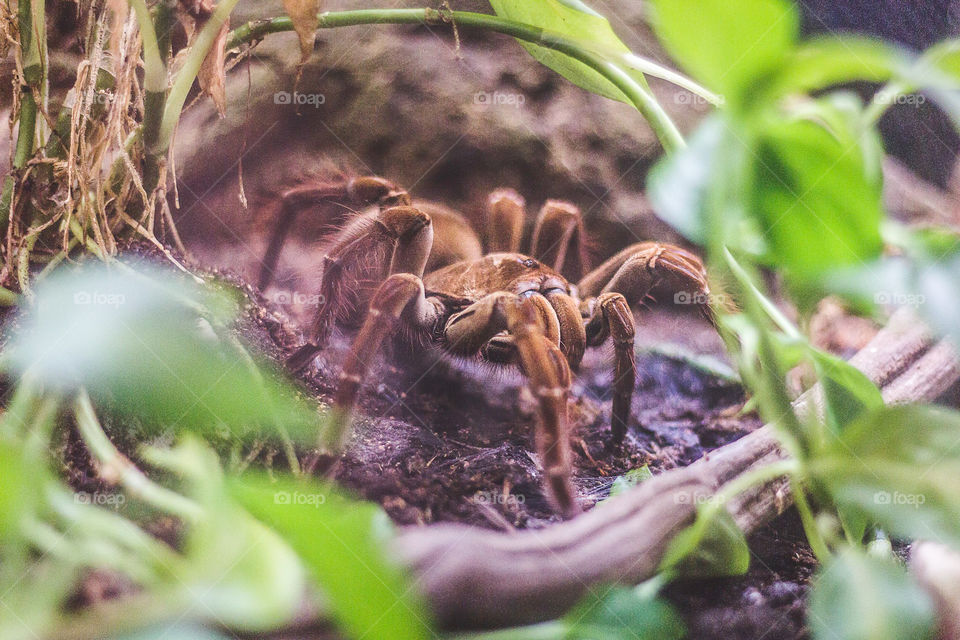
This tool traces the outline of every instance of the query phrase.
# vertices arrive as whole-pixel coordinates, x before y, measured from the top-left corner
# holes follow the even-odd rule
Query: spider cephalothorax
[[[519,252],[526,204],[516,192],[503,189],[493,192],[488,200],[489,253],[483,254],[480,241],[461,215],[437,205],[412,201],[406,193],[384,179],[366,177],[331,185],[297,189],[284,198],[299,203],[332,199],[380,205],[379,209],[357,216],[339,232],[325,253],[319,305],[308,343],[290,358],[289,365],[295,371],[308,365],[325,344],[334,324],[360,326],[342,371],[333,408],[335,433],[346,430],[363,379],[384,340],[391,337],[426,345],[453,356],[480,358],[496,364],[519,366],[527,378],[538,407],[536,446],[543,462],[547,492],[565,517],[578,510],[571,478],[570,438],[567,421],[567,399],[572,377],[588,346],[598,346],[610,338],[616,351],[611,431],[616,444],[625,436],[635,379],[633,306],[640,304],[655,288],[686,293],[709,318],[707,277],[700,259],[686,250],[670,244],[643,242],[625,248],[573,284],[560,274],[572,244],[576,246],[579,265],[586,266],[580,211],[568,202],[548,201],[541,210],[534,229],[530,256]],[[270,245],[260,280],[262,288],[268,284],[293,213],[287,213]]]

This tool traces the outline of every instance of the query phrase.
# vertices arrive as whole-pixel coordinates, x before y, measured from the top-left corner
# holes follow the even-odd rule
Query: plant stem
[[[144,189],[148,196],[153,192],[159,182],[162,160],[167,148],[160,143],[160,132],[167,96],[167,66],[166,61],[169,50],[169,34],[173,18],[173,13],[166,3],[161,3],[156,12],[155,23],[152,19],[144,0],[131,0],[142,36],[144,56],[144,113],[142,129],[145,155],[142,180]],[[162,39],[164,46],[159,45]]]
[[[45,5],[43,0],[22,0],[18,5],[18,19],[23,79],[26,84],[34,88],[40,89],[45,79],[45,61],[43,53],[46,43]]]
[[[158,509],[174,515],[188,522],[195,521],[202,513],[200,507],[192,501],[153,482],[128,459],[116,449],[105,433],[97,417],[89,396],[85,390],[81,390],[75,401],[74,410],[79,433],[86,443],[90,451],[101,466],[101,473],[105,480],[118,483],[134,497]]]
[[[797,510],[808,541],[818,561],[822,564],[829,560],[832,555],[818,528],[812,511],[807,500],[802,482],[794,476],[792,484],[792,492]]]
[[[711,104],[718,106],[724,104],[724,98],[704,87],[688,77],[651,60],[632,53],[619,54],[619,59],[623,62],[623,66],[642,72],[646,76],[654,77],[669,82],[702,98]]]
[[[187,56],[170,89],[164,110],[155,151],[157,153],[165,153],[171,142],[176,125],[179,119],[188,95],[206,56],[212,47],[222,26],[239,0],[221,0],[197,36]]]
[[[444,12],[426,8],[422,9],[372,9],[320,13],[318,27],[322,29],[373,24],[415,24],[440,25],[452,20],[459,28],[476,28],[505,34],[527,42],[563,53],[583,63],[603,76],[624,93],[650,124],[667,153],[686,146],[675,125],[649,91],[642,87],[617,64],[588,48],[582,43],[551,31],[491,15],[462,11]],[[262,38],[267,34],[293,30],[293,24],[288,16],[266,20],[252,21],[233,30],[226,41],[228,50]]]
[[[149,11],[144,0],[129,0],[136,15],[142,38],[144,55],[144,88],[146,92],[165,92],[167,83],[166,69],[158,43],[157,34]]]
[[[21,58],[24,84],[21,88],[21,98],[17,141],[12,166],[13,171],[5,177],[0,198],[0,230],[5,233],[9,220],[17,180],[14,173],[23,169],[33,155],[36,137],[38,106],[31,87],[40,88],[44,77],[44,68],[38,36],[45,33],[44,12],[42,1],[35,8],[36,0],[22,0],[18,4],[18,22],[20,34]],[[39,33],[35,33],[33,25],[37,16],[41,19]]]
[[[908,95],[916,90],[916,87],[903,80],[895,80],[888,83],[875,93],[871,101],[864,110],[862,115],[863,129],[866,130],[876,125],[885,112],[896,103],[896,99],[901,96]]]
[[[769,299],[755,284],[759,279],[755,276],[748,273],[735,258],[728,248],[723,247],[723,255],[729,268],[735,275],[745,291],[777,326],[783,333],[795,340],[803,340],[803,335]]]
[[[24,87],[21,99],[21,105],[19,117],[17,142],[12,167],[14,171],[7,175],[4,180],[2,194],[0,194],[0,230],[5,231],[9,222],[15,187],[18,181],[14,174],[24,168],[33,154],[35,142],[37,115],[37,104],[29,87]]]
[[[698,531],[698,537],[702,537],[712,520],[726,507],[726,503],[748,489],[772,479],[784,476],[792,476],[800,470],[799,462],[793,458],[769,464],[739,476],[726,485],[699,509],[697,519],[691,527]]]
[[[33,299],[33,293],[29,283],[30,255],[39,236],[39,232],[35,231],[26,236],[18,251],[17,262],[17,276],[21,291],[29,299]]]

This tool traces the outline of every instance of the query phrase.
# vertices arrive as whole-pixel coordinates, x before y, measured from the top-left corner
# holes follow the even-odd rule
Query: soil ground
[[[427,358],[418,363],[400,365],[386,353],[364,388],[352,439],[334,474],[338,482],[382,506],[397,524],[414,526],[444,521],[502,530],[549,526],[557,521],[541,490],[539,469],[532,444],[533,410],[518,373]],[[745,398],[739,384],[702,366],[705,353],[722,363],[720,342],[707,322],[672,309],[656,308],[638,312],[638,375],[629,434],[621,450],[609,446],[610,351],[603,348],[589,352],[572,391],[571,410],[575,436],[576,483],[585,509],[607,497],[616,477],[646,464],[654,474],[687,464],[760,426],[754,414],[739,415]],[[677,583],[668,589],[668,596],[681,610],[694,638],[806,638],[803,606],[808,580],[816,565],[794,514],[789,512],[751,537],[753,561],[746,577]],[[290,353],[299,343],[299,328],[279,308],[252,304],[243,333],[276,358]],[[329,402],[351,334],[339,335],[300,379],[322,402]]]

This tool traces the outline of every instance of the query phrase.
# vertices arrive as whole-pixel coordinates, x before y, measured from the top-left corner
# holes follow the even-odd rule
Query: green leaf
[[[875,305],[914,308],[935,332],[945,336],[960,336],[960,298],[956,295],[960,282],[960,253],[955,250],[935,257],[919,254],[912,260],[902,256],[884,258],[859,267],[836,271],[830,274],[827,282],[835,293],[847,296],[860,306],[870,306]]]
[[[491,5],[498,16],[545,29],[581,42],[588,47],[593,44],[598,52],[629,53],[629,49],[617,36],[605,18],[582,2],[573,0],[491,0]],[[537,60],[580,87],[597,94],[623,102],[631,102],[618,88],[603,76],[586,65],[562,53],[525,42],[519,43]],[[645,88],[646,82],[642,74],[636,71],[624,70]]]
[[[705,120],[690,139],[687,147],[665,157],[652,171],[648,181],[648,194],[657,215],[692,242],[702,245],[707,243],[710,228],[708,219],[711,191],[720,173],[720,164],[729,161],[730,138],[725,121],[719,115],[712,115]]]
[[[30,371],[42,384],[68,392],[84,385],[96,401],[122,413],[138,417],[150,425],[186,427],[207,433],[230,431],[238,436],[264,426],[281,425],[302,440],[315,441],[318,421],[313,407],[301,399],[276,368],[254,362],[233,336],[231,325],[237,311],[237,298],[189,279],[145,268],[136,273],[128,268],[86,265],[74,270],[64,271],[42,282],[36,292],[36,307],[27,315],[11,346],[13,368],[20,374]]]
[[[26,463],[22,451],[7,442],[0,441],[0,543],[7,542],[20,536],[19,523],[26,513],[30,513],[37,498],[37,486],[33,481],[38,475]]]
[[[871,177],[877,174],[876,169],[865,166],[864,158],[856,146],[841,143],[847,136],[836,137],[821,126],[805,120],[769,124],[760,134],[753,167],[754,183],[751,211],[758,221],[767,243],[766,262],[785,268],[793,275],[801,277],[815,276],[837,266],[864,263],[878,256],[882,247],[880,224],[883,217],[880,185]]]
[[[567,632],[563,637],[568,640],[678,640],[686,636],[686,630],[681,618],[670,605],[641,587],[634,588],[616,587],[598,601],[592,594],[565,616],[563,620],[567,626]]]
[[[653,475],[647,464],[641,467],[633,469],[622,475],[617,477],[611,487],[610,496],[611,497],[621,494],[628,490],[653,477]]]
[[[672,576],[695,578],[733,576],[745,574],[749,568],[750,558],[749,548],[743,533],[725,507],[712,511],[709,506],[703,509],[695,523],[681,532],[671,541],[660,565],[660,570]]]
[[[864,127],[864,106],[861,97],[852,91],[836,90],[816,99],[798,99],[790,103],[787,111],[793,119],[806,120],[819,125],[829,132],[844,149],[859,151],[863,159],[863,165],[867,182],[877,188],[882,188],[882,164],[885,154],[882,141],[878,131],[874,127]]]
[[[834,434],[839,434],[853,421],[869,412],[879,409],[884,406],[880,391],[872,381],[856,367],[826,352],[811,347],[810,353],[824,394],[826,423]]]
[[[874,522],[893,535],[906,539],[933,537],[960,544],[960,485],[955,481],[960,475],[960,413],[932,406],[904,406],[884,409],[870,413],[850,425],[815,458],[810,461],[810,471],[820,486],[824,488],[838,507],[850,515]]]
[[[284,479],[272,483],[265,475],[250,474],[232,482],[232,494],[256,517],[275,530],[294,548],[311,571],[328,599],[331,610],[340,627],[352,638],[387,638],[402,640],[432,637],[428,614],[406,578],[390,561],[385,548],[392,534],[390,522],[379,506],[347,499],[328,486]]]
[[[699,81],[723,94],[729,104],[739,107],[748,92],[757,88],[763,76],[777,69],[794,45],[798,30],[798,14],[793,4],[782,0],[743,0],[736,2],[721,0],[653,0],[652,5],[654,10],[653,23],[658,36],[670,54]]]
[[[182,476],[188,488],[186,493],[203,507],[203,516],[188,527],[184,547],[186,562],[176,568],[176,585],[183,585],[190,598],[215,620],[232,628],[255,632],[278,628],[290,623],[300,608],[307,586],[305,572],[295,552],[278,534],[255,519],[232,498],[223,476],[216,453],[200,440],[188,436],[173,450],[149,449],[145,455],[152,463]]]
[[[922,640],[934,636],[934,608],[928,596],[910,577],[904,569],[895,563],[874,558],[854,549],[846,549],[837,555],[819,571],[811,593],[808,619],[814,640]]]
[[[960,80],[960,39],[953,38],[943,41],[932,46],[925,51],[921,57],[920,64],[925,65],[932,65],[959,80]]]
[[[820,37],[807,40],[788,53],[786,58],[767,90],[771,99],[794,93],[804,94],[856,81],[879,83],[886,82],[903,73],[910,63],[910,54],[880,40],[844,34],[836,37]]]
[[[919,261],[931,262],[955,254],[960,246],[960,233],[956,230],[944,227],[923,227],[919,228],[903,224],[890,219],[883,227],[883,235],[885,242],[900,248],[908,255]]]

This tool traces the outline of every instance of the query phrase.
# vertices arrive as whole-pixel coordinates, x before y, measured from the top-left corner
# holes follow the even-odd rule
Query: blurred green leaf
[[[653,477],[653,475],[647,464],[641,467],[633,469],[616,478],[610,490],[610,498],[622,493]]]
[[[873,305],[914,308],[937,334],[948,336],[960,336],[960,297],[956,293],[960,287],[960,253],[955,245],[951,250],[936,257],[924,252],[914,255],[912,259],[903,256],[887,257],[856,268],[835,271],[828,276],[827,282],[833,292],[848,297],[857,305],[869,307]],[[929,236],[934,248],[941,242],[950,243],[948,236]]]
[[[203,508],[203,516],[187,528],[184,546],[185,562],[178,566],[176,584],[185,585],[185,591],[195,603],[200,605],[202,614],[210,613],[213,619],[232,628],[250,631],[263,631],[288,625],[299,610],[306,592],[306,576],[296,553],[281,537],[254,518],[233,500],[223,477],[216,453],[201,441],[188,436],[173,450],[150,449],[144,454],[150,462],[182,477],[187,487],[186,493]]]
[[[730,136],[727,124],[720,115],[712,115],[701,124],[690,139],[687,147],[668,156],[655,166],[648,180],[648,194],[657,215],[692,242],[703,245],[707,244],[710,229],[708,218],[711,194],[717,179],[722,172],[722,164],[730,161],[730,146],[737,143]]]
[[[597,52],[629,53],[629,49],[614,32],[606,18],[578,0],[490,0],[496,15],[564,35],[587,46],[594,45]],[[616,100],[629,103],[627,97],[612,83],[590,67],[562,53],[525,42],[519,43],[537,60],[583,89]],[[645,88],[646,82],[642,74],[636,71],[623,69]]]
[[[960,81],[960,39],[952,38],[938,43],[928,48],[923,54],[920,61],[921,65],[932,65]]]
[[[564,616],[568,632],[563,637],[568,640],[677,640],[686,636],[686,630],[681,618],[669,604],[656,597],[655,593],[644,590],[642,585],[637,588],[616,587],[598,601],[595,596],[588,597]]]
[[[823,393],[825,422],[832,435],[839,435],[852,423],[873,411],[881,409],[884,405],[881,393],[874,383],[858,369],[845,361],[810,346],[810,352]],[[845,530],[850,539],[858,542],[862,541],[869,521],[862,511],[844,506],[838,506],[838,515]],[[810,419],[820,419],[812,415]]]
[[[11,444],[0,440],[0,543],[4,543],[20,535],[19,524],[24,514],[30,512],[30,507],[38,497],[37,488],[32,480],[37,479],[37,474],[26,464],[22,452]]]
[[[701,509],[697,521],[672,539],[661,562],[660,569],[672,576],[696,578],[742,575],[749,569],[750,553],[745,537],[727,510],[722,507],[716,510],[710,510],[709,502],[707,507]]]
[[[810,596],[809,623],[814,640],[921,640],[934,637],[934,609],[929,597],[910,577],[904,569],[895,563],[875,558],[851,548],[839,553],[819,571]]]
[[[732,106],[745,106],[744,101],[748,92],[757,89],[761,78],[777,69],[794,45],[798,31],[798,14],[793,4],[780,0],[743,0],[734,3],[723,0],[653,0],[653,25],[661,41],[672,56],[699,81],[721,93]]]
[[[903,250],[903,252],[917,260],[926,262],[939,260],[956,253],[960,250],[960,232],[954,229],[943,227],[915,227],[900,223],[894,220],[888,220],[884,225],[882,231],[885,242]]]
[[[826,423],[834,434],[839,434],[852,422],[865,414],[883,407],[883,400],[879,390],[873,382],[856,367],[826,352],[811,347],[810,352],[824,394]]]
[[[812,476],[827,492],[837,506],[849,514],[877,524],[893,535],[907,539],[932,537],[960,543],[960,485],[956,480],[960,475],[960,413],[930,406],[903,406],[874,411],[851,424],[814,459],[809,462]]]
[[[885,153],[879,132],[874,127],[864,127],[864,107],[861,97],[853,91],[837,90],[815,99],[800,99],[790,102],[787,111],[793,119],[806,120],[821,126],[845,149],[859,152],[863,159],[863,165],[866,182],[878,189],[882,187],[882,164]]]
[[[759,137],[753,172],[752,214],[758,219],[768,244],[766,263],[787,269],[791,274],[802,277],[817,276],[836,266],[864,263],[877,257],[882,247],[880,232],[882,213],[880,184],[870,178],[878,173],[876,169],[865,166],[864,158],[855,145],[847,145],[822,127],[805,119],[789,122],[779,122],[764,127]]]
[[[4,640],[37,640],[55,626],[61,615],[61,607],[75,588],[78,576],[74,566],[41,560],[6,580],[0,575],[0,587],[5,595],[3,605],[5,612],[15,612],[17,615],[0,615],[0,637]]]
[[[889,43],[872,38],[844,34],[836,37],[816,37],[802,43],[790,51],[774,77],[770,80],[769,97],[774,98],[795,93],[803,94],[857,81],[878,83],[885,82],[904,72],[910,62],[910,55]]]
[[[237,299],[209,286],[200,286],[190,279],[142,268],[139,273],[115,266],[89,265],[56,274],[36,288],[36,307],[28,313],[11,346],[13,369],[22,374],[28,371],[43,384],[66,391],[85,386],[97,402],[154,425],[186,427],[210,434],[227,429],[238,436],[257,428],[279,424],[303,440],[315,441],[318,422],[315,409],[301,399],[278,371],[270,367],[255,364],[235,340],[228,326],[237,312]]]
[[[319,583],[341,628],[352,638],[388,638],[401,640],[431,637],[429,618],[425,608],[400,570],[392,564],[385,547],[392,534],[392,526],[384,513],[378,506],[345,498],[329,486],[285,479],[274,482],[262,475],[250,474],[231,483],[231,492],[253,515],[278,532],[298,553]]]

